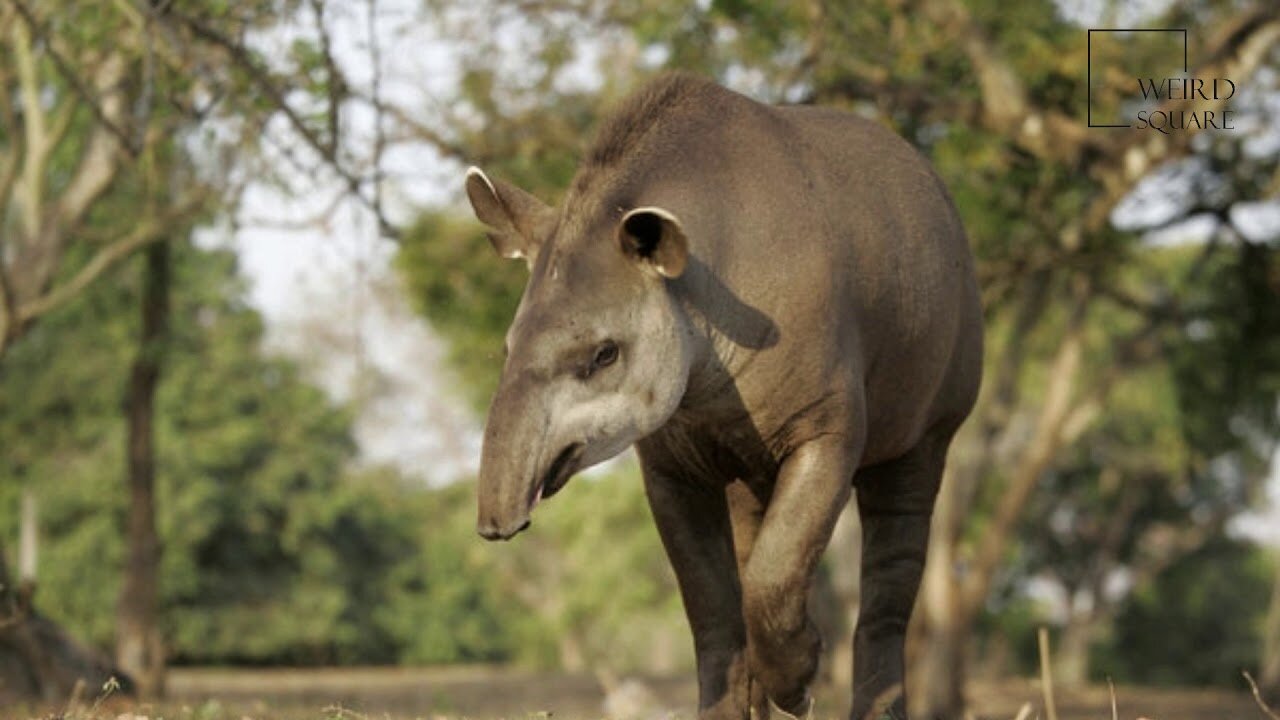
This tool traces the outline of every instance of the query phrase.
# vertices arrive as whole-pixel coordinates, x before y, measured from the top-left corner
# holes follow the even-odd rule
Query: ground
[[[97,701],[87,691],[84,701],[65,708],[12,710],[0,708],[0,717],[60,717],[100,720],[132,720],[138,716],[176,720],[380,720],[464,718],[572,719],[604,717],[604,694],[593,676],[537,673],[485,667],[417,669],[397,668],[293,670],[211,669],[174,669],[169,678],[169,697],[161,703],[142,705],[115,697]],[[1247,692],[1120,687],[1116,691],[1119,718],[1126,720],[1268,720]],[[1045,716],[1039,683],[1032,680],[1012,679],[994,683],[976,683],[970,692],[975,719],[1013,720],[1025,702],[1033,706],[1027,720]],[[644,678],[648,697],[660,699],[642,710],[639,718],[694,717],[695,688],[689,678]],[[1058,720],[1105,720],[1111,718],[1110,695],[1105,686],[1057,692]],[[831,687],[819,689],[816,719],[841,718],[847,704],[847,690]]]

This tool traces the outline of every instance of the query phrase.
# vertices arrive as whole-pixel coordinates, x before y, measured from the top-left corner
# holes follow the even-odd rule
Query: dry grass
[[[539,708],[555,708],[554,718],[599,718],[602,697],[590,676],[528,673],[504,668],[357,668],[313,670],[174,670],[170,680],[171,698],[161,703],[140,703],[119,694],[119,686],[111,681],[92,695],[81,686],[61,708],[0,708],[0,718],[37,718],[49,720],[452,720],[463,718],[513,718],[517,720],[551,720],[553,713]],[[1250,675],[1244,674],[1253,694],[1206,690],[1173,690],[1107,685],[1066,690],[1054,688],[1047,638],[1042,640],[1041,678],[973,683],[970,695],[972,720],[1280,720],[1280,715],[1265,703]],[[689,679],[649,679],[650,688],[673,707],[693,708],[695,691]],[[827,687],[818,690],[819,708],[837,709],[847,704],[847,689]],[[692,718],[692,714],[656,710],[644,720]]]

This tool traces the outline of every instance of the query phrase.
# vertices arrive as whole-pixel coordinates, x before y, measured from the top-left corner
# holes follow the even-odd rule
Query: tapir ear
[[[618,238],[623,251],[627,255],[648,264],[661,275],[668,278],[677,278],[684,272],[688,255],[688,242],[683,228],[677,217],[664,209],[653,207],[640,207],[627,212],[622,218],[618,227]]]
[[[508,258],[524,258],[531,268],[545,233],[551,230],[550,225],[554,220],[554,210],[531,194],[505,181],[491,179],[481,170],[474,166],[467,169],[465,186],[467,195],[477,218],[490,229],[489,239],[500,256]]]

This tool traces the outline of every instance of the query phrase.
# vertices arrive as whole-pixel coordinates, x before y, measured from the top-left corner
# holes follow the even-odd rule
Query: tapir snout
[[[529,526],[531,509],[537,499],[534,477],[537,469],[530,460],[538,456],[540,437],[535,432],[542,423],[519,422],[519,417],[537,409],[515,406],[523,388],[504,382],[493,400],[486,425],[478,484],[478,509],[477,532],[487,540],[507,540]]]
[[[550,431],[549,414],[539,401],[537,389],[525,379],[502,384],[492,403],[485,432],[479,477],[477,532],[487,540],[508,540],[529,526],[531,512],[538,502],[558,492],[578,468],[583,443],[558,439]]]

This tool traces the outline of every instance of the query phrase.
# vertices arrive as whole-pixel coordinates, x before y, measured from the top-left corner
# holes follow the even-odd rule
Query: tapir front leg
[[[741,594],[728,509],[723,487],[658,469],[647,462],[642,462],[646,492],[659,533],[676,574],[694,640],[699,686],[699,720],[745,720],[749,717],[750,687],[745,654],[746,632],[743,624]],[[646,452],[641,448],[642,461]]]
[[[792,716],[804,716],[812,704],[807,689],[817,670],[822,641],[806,610],[807,599],[818,562],[828,543],[837,520],[852,491],[852,477],[861,445],[842,435],[825,435],[796,449],[784,461],[777,476],[774,491],[742,577],[744,612],[748,636],[748,654],[753,675],[779,710]]]

